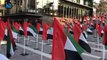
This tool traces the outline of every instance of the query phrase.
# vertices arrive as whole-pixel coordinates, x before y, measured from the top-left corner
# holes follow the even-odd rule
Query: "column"
[[[64,16],[65,5],[63,5],[63,19],[65,15]]]

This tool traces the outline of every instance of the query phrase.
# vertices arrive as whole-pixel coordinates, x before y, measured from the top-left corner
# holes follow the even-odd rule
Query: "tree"
[[[97,8],[97,13],[99,13],[101,15],[105,13],[107,13],[107,1],[100,1],[100,2]]]

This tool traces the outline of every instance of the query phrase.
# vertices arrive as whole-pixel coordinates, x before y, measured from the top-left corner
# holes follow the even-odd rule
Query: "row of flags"
[[[34,36],[32,37],[37,37],[35,36],[39,33],[41,26],[41,24],[37,23],[37,25],[35,26],[26,21],[21,25],[20,23],[16,22],[12,22],[12,24],[10,24],[9,20],[9,18],[7,22],[5,22],[1,20],[0,21],[0,30],[1,28],[0,33],[1,31],[0,36],[0,40],[1,40],[5,39],[7,42],[7,55],[6,53],[7,58],[10,58],[13,54],[14,56],[14,52],[16,48],[15,40],[13,40],[18,38],[18,34],[23,35],[26,37],[30,35]],[[51,34],[53,34],[53,31],[50,31],[54,29],[50,28],[49,30],[49,27],[45,22],[42,29],[43,29],[42,32],[43,30],[42,39],[45,40],[49,39],[51,38],[47,37],[49,35],[50,37],[50,34],[52,39],[52,36]]]
[[[48,38],[48,34],[51,35],[53,35],[52,40],[53,38],[52,54],[52,60],[70,60],[68,59],[75,60],[82,60],[81,56],[80,55],[85,51],[89,52],[90,53],[91,53],[91,49],[89,45],[88,44],[87,39],[87,35],[86,30],[88,30],[88,27],[84,25],[80,26],[82,25],[79,23],[75,23],[71,26],[73,27],[69,26],[71,25],[65,22],[65,25],[61,25],[61,24],[57,18],[54,18],[54,26],[50,28],[51,27],[47,24],[45,23],[44,22],[42,26],[40,23],[36,23],[38,24],[35,26],[34,26],[30,23],[26,21],[25,21],[22,26],[20,23],[14,22],[13,21],[12,26],[9,21],[9,19],[6,23],[1,20],[0,21],[0,25],[1,25],[0,27],[2,34],[0,34],[0,39],[2,40],[4,37],[5,34],[7,37],[7,57],[9,58],[13,55],[14,55],[15,48],[16,46],[14,40],[14,38],[17,39],[17,35],[20,34],[25,36],[26,38],[29,34],[29,33],[33,34],[31,35],[35,37],[41,30],[42,32],[42,40],[47,40]],[[101,31],[101,29],[100,25],[97,25],[96,23],[96,27],[98,28],[96,28],[99,32],[99,36],[100,34],[103,29]],[[105,41],[106,43],[107,42],[106,37],[103,37],[106,39],[102,40],[105,42],[102,43],[106,45]],[[107,34],[105,33],[106,31],[106,26],[104,29],[104,33]],[[69,32],[72,30],[73,34],[73,35]],[[43,26],[42,28],[40,27]],[[70,28],[71,30],[69,30]],[[105,34],[104,36],[106,36]]]
[[[53,36],[53,47],[58,46],[59,46],[58,50],[61,46],[62,42],[66,44],[62,46],[65,47],[61,49],[65,51],[65,52],[69,52],[73,50],[72,49],[75,51],[71,52],[74,54],[77,50],[78,48],[78,52],[77,51],[76,55],[73,55],[74,57],[73,59],[77,56],[81,58],[82,59],[79,55],[80,53],[81,54],[84,50],[84,49],[88,50],[86,51],[90,53],[91,51],[90,47],[89,46],[86,48],[83,47],[87,44],[88,45],[87,41],[86,40],[87,37],[83,37],[86,36],[85,32],[83,32],[81,33],[80,29],[77,25],[77,27],[74,27],[73,33],[74,31],[74,35],[72,38],[72,36],[69,32],[68,30],[64,30],[64,28],[62,31],[63,26],[62,28],[60,28],[61,26],[60,24],[58,28],[57,23],[59,22],[53,22],[56,24],[53,24],[57,26],[56,27],[50,28],[50,30],[48,24],[44,23],[43,24],[43,29],[40,28],[41,24],[37,23],[36,27],[25,21],[21,27],[21,24],[20,23],[14,22],[13,21],[12,26],[9,22],[9,19],[6,24],[7,24],[5,27],[4,29],[5,33],[3,34],[7,35],[7,57],[9,58],[13,55],[14,55],[15,48],[16,46],[14,40],[15,39],[17,39],[17,35],[20,34],[24,35],[26,37],[28,36],[28,32],[29,32],[33,35],[32,36],[36,37],[34,36],[39,33],[37,32],[41,30],[43,31],[42,36],[42,40],[47,40],[48,34],[50,35],[54,35]],[[77,34],[78,32],[75,34],[75,30],[76,32],[79,28],[80,33],[79,35]],[[64,34],[66,38],[66,39],[64,40],[68,42],[63,42],[62,38],[63,40],[64,38]],[[66,53],[67,57],[70,59],[69,53]],[[57,45],[54,45],[54,40],[55,42],[55,44],[57,44],[58,41],[58,45]],[[55,30],[56,31],[59,30],[56,34]],[[59,38],[60,39],[62,40],[60,42]],[[54,54],[54,51],[51,52]],[[60,34],[63,36],[59,36]],[[6,28],[7,25],[8,28]],[[54,31],[51,30],[55,29],[54,30]],[[56,37],[54,37],[55,34]],[[70,44],[71,46],[71,47],[69,46]],[[80,48],[81,50],[81,51],[79,50]],[[84,44],[82,43],[85,42]],[[57,50],[56,47],[55,49]],[[69,51],[70,48],[71,50]],[[37,26],[37,30],[36,28]],[[58,32],[58,36],[57,35]],[[58,40],[56,40],[57,38]],[[54,56],[53,54],[52,56]],[[79,37],[80,36],[82,37]],[[60,51],[61,53],[61,50]],[[79,54],[78,53],[79,52]]]
[[[88,44],[87,40],[85,39],[87,39],[87,35],[85,31],[81,32],[81,30],[79,30],[80,34],[78,34],[77,30],[80,29],[78,26],[75,26],[74,29],[76,32],[76,34],[74,31],[74,35],[75,35],[73,38],[72,34],[70,34],[68,30],[66,29],[68,28],[64,28],[64,26],[60,24],[60,23],[57,18],[54,18],[54,26],[53,37],[53,41],[52,56],[52,60],[83,60],[80,55],[86,50],[87,52],[91,53],[91,49],[89,45]]]

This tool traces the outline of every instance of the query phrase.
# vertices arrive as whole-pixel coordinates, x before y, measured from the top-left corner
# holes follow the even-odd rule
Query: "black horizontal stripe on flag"
[[[83,60],[79,54],[78,52],[74,51],[66,50],[65,48],[65,55],[66,59],[64,60]]]
[[[81,40],[79,40],[79,45],[85,50],[89,53],[91,53],[91,49],[89,45],[83,41]]]
[[[21,30],[19,30],[19,34],[22,35],[24,35],[24,32]]]
[[[47,34],[47,39],[53,39],[53,35],[49,34]]]

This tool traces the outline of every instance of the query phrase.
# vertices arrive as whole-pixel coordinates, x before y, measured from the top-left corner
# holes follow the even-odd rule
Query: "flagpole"
[[[95,28],[95,33],[94,38],[98,37],[97,36],[97,30]]]
[[[47,43],[48,46],[50,44],[50,40],[48,38]]]
[[[25,46],[26,46],[25,40],[28,38],[24,36],[24,50],[22,54],[20,55],[24,56],[28,55],[26,52]]]
[[[43,49],[43,45],[44,41],[42,39],[41,51],[41,60],[43,60],[43,54],[42,56]]]
[[[97,48],[100,49],[100,42],[99,39],[100,41],[99,37],[98,32],[96,29],[96,33],[97,43]],[[94,51],[99,52],[100,52],[102,51],[96,50]]]
[[[36,45],[36,49],[38,50],[39,49],[39,45],[38,34],[36,36],[36,43],[35,41]]]
[[[29,35],[27,38],[27,42],[26,46],[30,45],[29,44]]]
[[[19,39],[19,35],[17,35],[18,44],[19,42],[20,44]]]
[[[98,50],[100,47],[99,36],[97,32],[97,38]]]
[[[25,47],[25,41],[26,37],[24,35],[24,49],[23,54],[27,53],[26,52]]]
[[[103,44],[103,59],[101,60],[105,60],[105,46]]]

